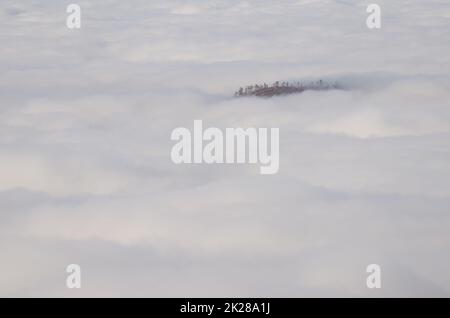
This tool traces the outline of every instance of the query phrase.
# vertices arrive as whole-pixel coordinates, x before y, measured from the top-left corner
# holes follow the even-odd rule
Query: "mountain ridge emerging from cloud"
[[[305,83],[298,81],[295,82],[285,81],[282,82],[278,81],[269,86],[267,83],[251,85],[239,88],[234,94],[235,97],[257,96],[258,97],[269,98],[275,96],[294,94],[301,93],[308,90],[326,90],[341,89],[341,86],[337,82],[331,83],[326,82],[322,80],[317,80],[319,81],[314,81]]]

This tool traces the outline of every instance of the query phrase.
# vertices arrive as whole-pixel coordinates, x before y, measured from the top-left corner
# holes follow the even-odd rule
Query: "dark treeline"
[[[283,95],[296,93],[300,93],[307,90],[321,90],[338,89],[339,87],[337,83],[330,84],[320,80],[318,81],[305,83],[301,82],[280,82],[278,81],[271,85],[265,83],[261,84],[257,84],[240,88],[239,90],[235,92],[234,96],[239,97],[248,96],[271,97],[277,95]]]

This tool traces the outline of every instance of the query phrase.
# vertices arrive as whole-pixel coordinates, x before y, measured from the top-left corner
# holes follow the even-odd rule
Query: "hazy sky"
[[[353,1],[345,0],[195,0],[74,1],[82,7],[82,29],[73,31],[66,27],[68,1],[1,0],[0,11],[0,296],[221,296],[225,297],[372,296],[450,296],[450,1],[442,0]],[[207,127],[280,127],[280,172],[274,176],[260,175],[258,165],[174,165],[170,158],[172,129],[181,126],[191,128],[195,119],[201,119]],[[238,87],[258,82],[319,79],[340,82],[346,90],[312,92],[269,99],[230,98]],[[366,286],[366,266],[373,262],[382,265],[382,290],[369,290]],[[65,266],[74,263],[82,266],[82,289],[67,290]],[[368,30],[366,6],[373,1],[382,7],[382,29]]]

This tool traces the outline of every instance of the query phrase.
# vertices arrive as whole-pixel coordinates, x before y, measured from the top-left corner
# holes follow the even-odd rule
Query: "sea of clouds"
[[[344,0],[191,0],[75,1],[82,7],[82,29],[68,30],[65,1],[1,0],[0,13],[0,296],[140,296],[213,297],[384,296],[450,296],[450,4],[448,0],[376,0],[382,9],[382,29],[370,31],[366,25],[368,1]],[[280,172],[274,176],[260,175],[258,165],[174,165],[170,158],[172,129],[180,126],[191,128],[196,118],[213,127],[280,127]],[[304,81],[321,79],[340,82],[344,90],[318,91],[268,99],[231,97],[239,86],[281,80]],[[382,267],[382,290],[366,289],[366,265],[377,262]],[[66,265],[74,263],[82,266],[82,289],[66,289]]]

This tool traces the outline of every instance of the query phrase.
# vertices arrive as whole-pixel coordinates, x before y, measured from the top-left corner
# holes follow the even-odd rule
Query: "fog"
[[[0,10],[0,296],[81,297],[143,296],[174,297],[279,297],[324,296],[345,297],[450,296],[450,62],[450,6],[447,0],[376,1],[382,7],[382,29],[367,29],[367,3],[359,1],[305,0],[118,1],[77,1],[82,9],[82,27],[78,31],[66,28],[66,4],[59,1],[2,0]],[[205,127],[280,128],[280,168],[276,175],[260,175],[258,165],[175,165],[170,158],[172,130],[178,127],[192,128],[195,120],[202,120]],[[264,99],[255,97],[233,98],[233,93],[241,86],[264,82],[321,80],[339,83],[344,89],[308,92]],[[373,290],[366,288],[366,265],[374,263],[382,266],[382,289]],[[75,263],[82,267],[82,289],[66,289],[66,266]]]

